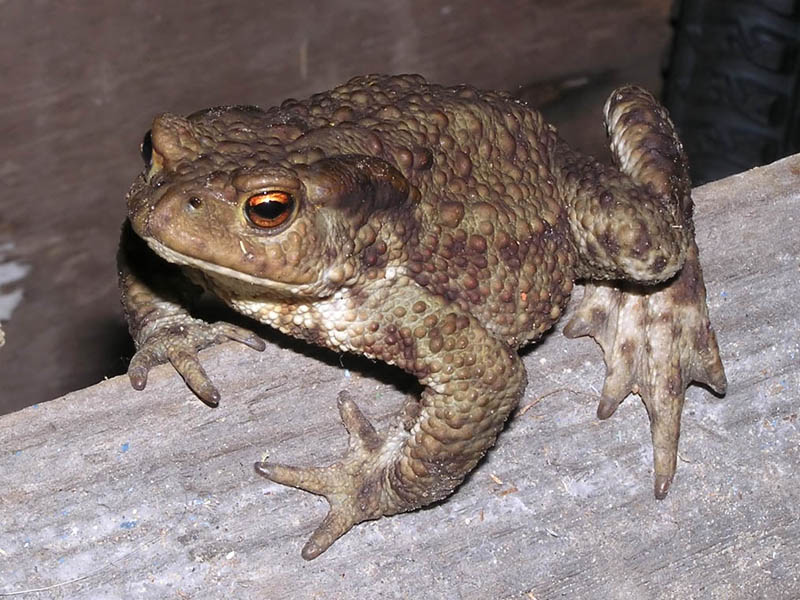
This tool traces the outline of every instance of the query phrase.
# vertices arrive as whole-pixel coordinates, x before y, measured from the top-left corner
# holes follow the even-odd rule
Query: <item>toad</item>
[[[187,307],[198,289],[210,291],[240,313],[308,342],[394,364],[418,378],[422,392],[388,431],[378,432],[346,393],[339,394],[338,409],[351,443],[343,458],[325,467],[289,466],[270,461],[255,463],[256,471],[273,481],[326,497],[330,511],[302,549],[305,559],[315,558],[355,524],[427,505],[450,495],[493,444],[526,388],[526,372],[516,350],[542,336],[562,316],[576,280],[586,283],[583,299],[565,330],[567,337],[592,336],[603,349],[607,372],[596,415],[607,419],[630,392],[641,396],[651,423],[656,498],[664,498],[674,478],[684,390],[694,380],[724,394],[726,379],[708,314],[692,219],[692,200],[686,158],[666,110],[646,91],[630,86],[614,90],[604,109],[614,166],[608,166],[571,150],[536,111],[502,93],[429,84],[419,76],[365,76],[305,100],[288,100],[268,111],[247,105],[218,107],[183,116],[157,115],[141,147],[146,168],[131,186],[118,261],[123,310],[137,349],[127,370],[134,389],[143,389],[152,366],[169,361],[199,398],[215,406],[221,396],[197,359],[199,349],[231,339],[262,350],[266,344],[251,331],[223,322],[209,324],[192,316]]]

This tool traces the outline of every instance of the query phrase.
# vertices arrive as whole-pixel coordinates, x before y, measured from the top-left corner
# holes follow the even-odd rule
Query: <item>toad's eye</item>
[[[146,168],[150,169],[152,162],[153,149],[152,142],[152,137],[151,132],[152,131],[148,130],[144,137],[142,142],[140,146],[140,152]]]
[[[269,191],[251,196],[247,201],[245,207],[245,211],[248,218],[252,223],[258,227],[266,229],[271,229],[277,227],[285,222],[289,218],[293,211],[295,202],[291,195],[282,191]]]

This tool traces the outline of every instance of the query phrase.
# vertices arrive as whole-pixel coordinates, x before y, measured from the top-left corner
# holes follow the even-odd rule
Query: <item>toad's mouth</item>
[[[312,284],[302,284],[282,282],[278,280],[259,277],[175,251],[152,237],[145,237],[141,237],[155,253],[169,263],[196,269],[209,279],[215,281],[230,291],[239,291],[251,296],[253,292],[263,293],[270,292],[280,296],[311,296],[316,286]]]

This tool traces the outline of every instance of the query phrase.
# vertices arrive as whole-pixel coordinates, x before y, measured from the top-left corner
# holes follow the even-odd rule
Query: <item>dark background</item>
[[[188,113],[204,107],[223,104],[257,104],[265,106],[330,88],[354,75],[371,72],[418,72],[435,82],[511,90],[541,108],[571,143],[594,154],[605,153],[600,111],[607,95],[618,83],[635,82],[660,91],[662,62],[670,39],[670,0],[552,0],[481,1],[379,0],[272,2],[203,0],[191,2],[134,1],[130,2],[32,0],[0,3],[0,186],[0,315],[8,342],[0,351],[0,413],[44,401],[123,372],[133,351],[119,307],[114,260],[119,229],[125,213],[124,194],[141,167],[138,146],[154,114],[164,111]]]

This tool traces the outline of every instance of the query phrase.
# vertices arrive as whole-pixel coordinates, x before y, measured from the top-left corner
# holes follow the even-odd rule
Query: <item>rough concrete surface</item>
[[[651,451],[645,410],[637,398],[629,398],[608,422],[598,422],[593,413],[604,373],[600,350],[590,339],[567,340],[557,331],[524,354],[531,381],[520,408],[491,453],[452,498],[430,508],[357,526],[317,560],[304,563],[299,554],[301,545],[327,510],[323,499],[267,482],[253,472],[252,463],[266,455],[286,463],[320,464],[335,460],[347,442],[335,408],[337,390],[350,389],[366,413],[385,425],[400,406],[408,380],[395,371],[377,368],[368,362],[292,345],[280,338],[261,354],[230,344],[207,350],[202,359],[224,395],[220,408],[210,410],[195,399],[169,367],[156,369],[145,392],[134,392],[123,377],[0,418],[0,595],[30,598],[572,598],[644,599],[651,598],[800,598],[800,478],[798,292],[800,260],[800,155],[703,187],[696,192],[698,241],[706,274],[710,306],[729,380],[729,392],[723,400],[696,386],[688,390],[678,473],[668,498],[657,502],[652,495]]]

